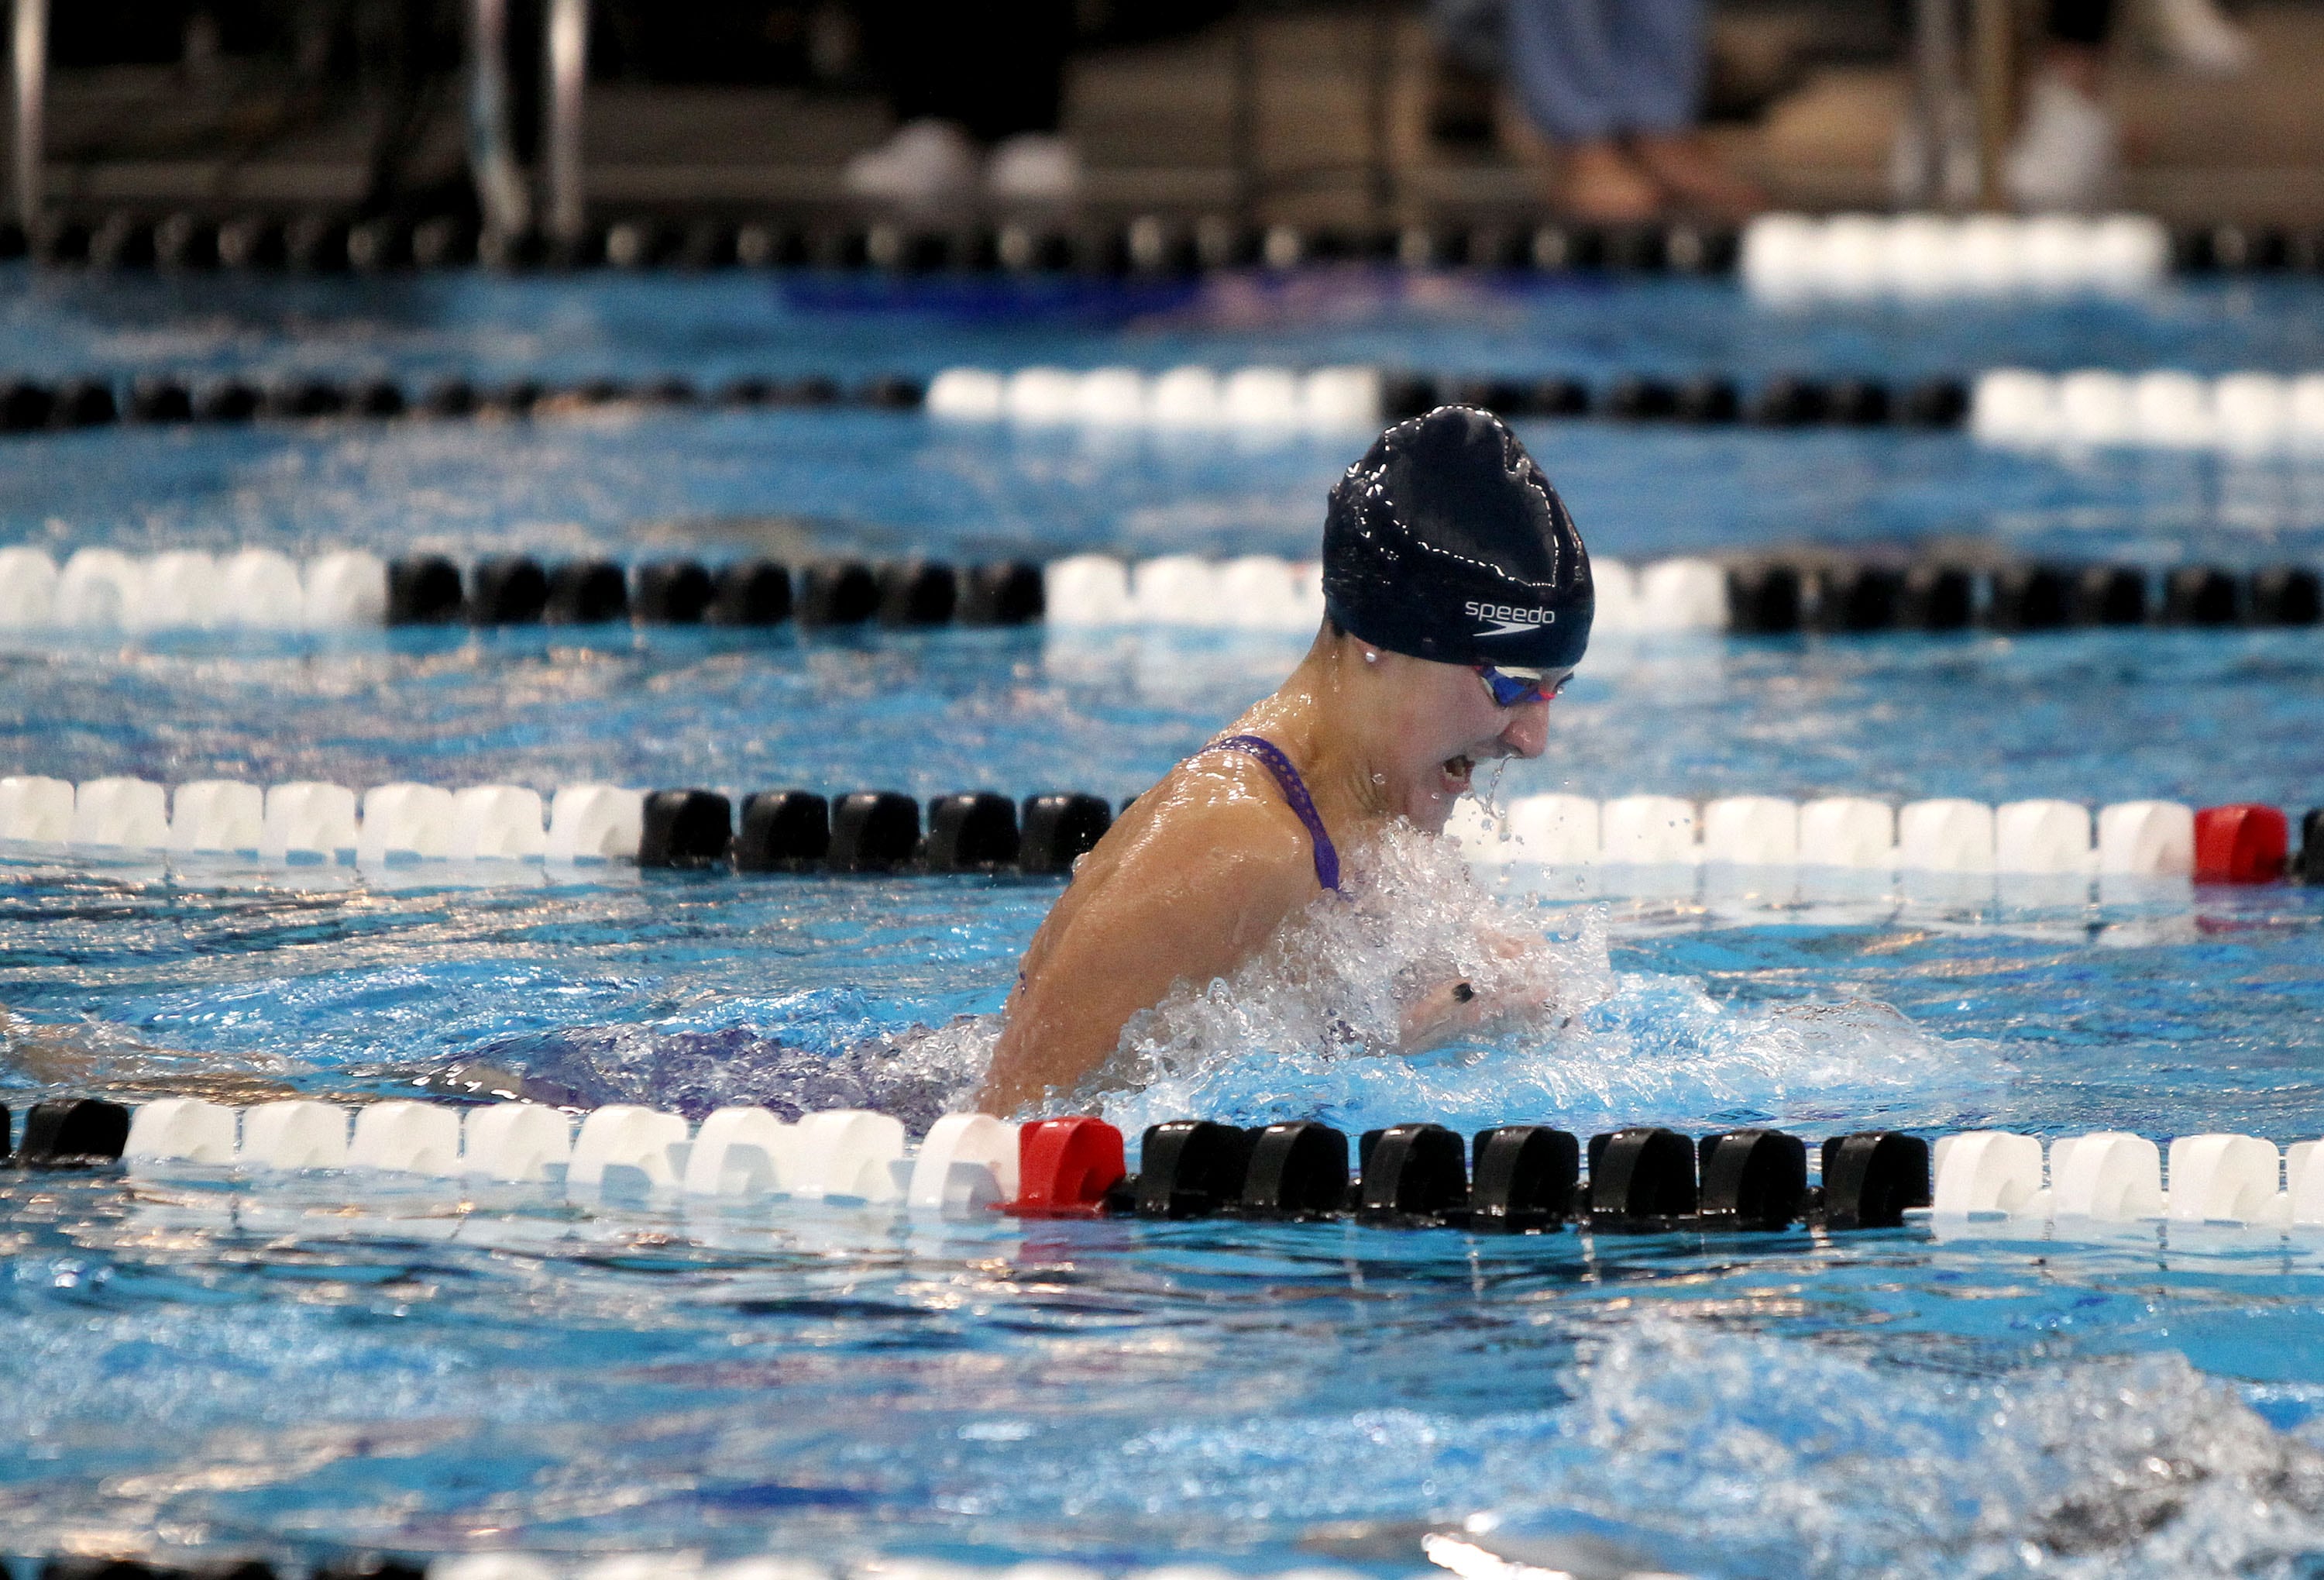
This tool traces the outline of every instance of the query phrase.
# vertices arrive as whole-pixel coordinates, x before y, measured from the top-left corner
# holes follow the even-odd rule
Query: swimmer
[[[1139,799],[1084,858],[1027,951],[979,1103],[987,1113],[1014,1113],[1074,1086],[1114,1053],[1131,1016],[1159,1003],[1175,984],[1226,977],[1341,881],[1341,852],[1361,847],[1397,819],[1439,834],[1481,760],[1538,756],[1545,746],[1548,705],[1584,653],[1595,602],[1587,552],[1560,498],[1513,434],[1492,414],[1453,405],[1391,427],[1332,490],[1322,542],[1326,618],[1305,659],[1279,688]],[[1410,1053],[1507,1012],[1465,981],[1446,981],[1416,996],[1403,1013],[1401,1050]]]

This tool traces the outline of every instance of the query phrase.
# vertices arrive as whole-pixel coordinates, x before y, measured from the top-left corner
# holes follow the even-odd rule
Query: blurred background
[[[614,213],[816,221],[895,209],[978,218],[1020,208],[1114,225],[1131,216],[1228,216],[1246,223],[1384,227],[1555,212],[1598,222],[1787,208],[2130,208],[2171,219],[2286,224],[2324,214],[2324,5],[2310,0],[991,0],[971,6],[880,0],[14,0],[13,209],[32,233],[133,209],[221,221],[256,212],[454,217],[477,233],[578,245],[591,218]]]

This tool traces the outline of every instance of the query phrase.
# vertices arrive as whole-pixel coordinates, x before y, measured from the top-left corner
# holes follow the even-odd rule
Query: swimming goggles
[[[1472,666],[1498,706],[1506,708],[1548,701],[1557,695],[1571,677],[1570,671],[1545,688],[1545,683],[1551,671],[1521,670],[1503,670],[1488,664],[1479,663]]]

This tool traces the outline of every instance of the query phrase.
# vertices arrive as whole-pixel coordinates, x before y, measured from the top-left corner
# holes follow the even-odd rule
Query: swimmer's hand
[[[1455,1038],[1486,1031],[1503,1024],[1532,1018],[1554,1005],[1558,987],[1545,961],[1526,961],[1538,947],[1537,942],[1511,935],[1499,935],[1484,940],[1490,953],[1519,966],[1521,974],[1513,984],[1496,989],[1481,988],[1470,978],[1441,983],[1404,1008],[1400,1022],[1397,1051],[1410,1056]]]

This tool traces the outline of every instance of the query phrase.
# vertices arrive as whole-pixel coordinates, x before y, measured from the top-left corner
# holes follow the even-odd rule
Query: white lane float
[[[905,1135],[901,1122],[890,1115],[863,1110],[835,1110],[804,1115],[797,1126],[798,1178],[788,1192],[795,1198],[879,1205],[904,1200],[909,1177],[902,1167],[906,1158]]]
[[[540,860],[547,852],[547,839],[542,800],[537,790],[508,784],[470,787],[454,793],[450,833],[450,854],[455,860]]]
[[[1702,813],[1702,856],[1706,863],[1761,866],[1794,866],[1800,862],[1801,809],[1796,803],[1781,798],[1746,796],[1725,798],[1707,803]]]
[[[559,862],[605,861],[636,857],[642,836],[644,791],[599,783],[558,787],[551,798],[545,855],[549,860]]]
[[[145,562],[136,606],[131,613],[131,623],[140,630],[201,630],[219,624],[223,611],[224,585],[217,560],[207,552],[179,550],[157,554]]]
[[[0,547],[0,630],[18,631],[45,629],[53,623],[56,589],[60,576],[54,560],[44,551],[23,546]]]
[[[520,1102],[504,1102],[470,1110],[464,1118],[464,1172],[495,1182],[512,1184],[538,1183],[554,1178],[568,1167],[573,1154],[572,1123],[565,1112],[544,1105]]]
[[[1800,859],[1804,865],[1846,869],[1892,870],[1896,860],[1895,810],[1886,802],[1859,797],[1829,797],[1809,801],[1800,808]]]
[[[1554,793],[1517,799],[1511,804],[1507,818],[1508,834],[1519,859],[1559,865],[1595,864],[1602,846],[1602,819],[1600,803],[1586,797]]]
[[[131,630],[138,625],[143,600],[143,568],[124,552],[102,548],[82,548],[68,558],[58,577],[52,598],[52,622],[59,626],[97,631]]]
[[[1693,802],[1671,796],[1637,795],[1609,799],[1600,804],[1600,860],[1608,864],[1634,865],[1693,864],[1700,857]]]
[[[2171,1222],[2183,1224],[2215,1223],[2249,1224],[2280,1220],[2281,1156],[2273,1143],[2253,1136],[2232,1133],[2206,1133],[2172,1139],[2167,1151],[2168,1191],[2166,1212]]]
[[[2290,377],[2264,371],[2238,371],[2209,377],[2174,368],[2130,373],[2107,369],[2082,369],[2053,374],[2006,366],[1981,373],[1972,384],[1968,427],[1972,437],[1987,445],[2031,451],[2068,450],[2214,451],[2244,462],[2324,452],[2324,374]]]
[[[1933,1153],[1934,1184],[1932,1210],[1940,1216],[2006,1216],[2031,1204],[2044,1187],[2044,1157],[2043,1144],[2034,1137],[1997,1131],[1981,1131],[1945,1136],[1937,1141]]]
[[[177,786],[171,796],[168,848],[174,853],[258,853],[263,842],[264,792],[261,786],[235,781],[197,781]]]
[[[287,1099],[253,1105],[243,1111],[235,1163],[246,1168],[282,1171],[343,1168],[349,1159],[349,1111],[337,1104],[304,1099]]]
[[[2080,1218],[2103,1223],[2127,1223],[2163,1215],[2162,1151],[2152,1140],[2125,1132],[2098,1132],[2057,1140],[2049,1148],[2049,1172],[2052,1215],[2059,1219]]]
[[[28,546],[0,547],[0,629],[53,629],[154,633],[211,630],[329,631],[381,626],[387,614],[387,566],[378,556],[363,550],[331,550],[302,563],[276,550],[252,547],[221,556],[193,550],[169,550],[144,557],[96,545],[74,550],[60,568],[45,551]]]
[[[71,781],[39,775],[0,776],[0,838],[34,843],[64,843],[72,833],[76,798],[75,787]]]
[[[170,842],[165,788],[155,782],[128,777],[111,777],[83,781],[76,788],[69,841],[77,845],[138,851],[165,849]]]
[[[355,856],[358,863],[371,868],[399,860],[442,859],[453,855],[454,793],[439,787],[414,782],[398,782],[371,788],[363,794]]]
[[[1995,810],[1995,867],[2000,873],[2024,874],[2080,874],[2089,872],[2093,855],[2090,812],[2080,803],[2053,799],[2034,799],[2003,804]]]
[[[357,1110],[346,1160],[349,1167],[446,1178],[456,1178],[462,1172],[462,1125],[458,1113],[446,1106],[412,1100],[391,1100],[365,1104]]]
[[[935,1122],[913,1159],[906,1199],[915,1212],[961,1215],[1015,1199],[1019,1184],[1019,1143],[1016,1127],[985,1114],[947,1114]]]
[[[249,547],[225,558],[218,563],[217,606],[221,622],[250,629],[297,630],[305,623],[306,595],[298,564],[278,550]]]
[[[1379,428],[1383,418],[1382,379],[1379,370],[1367,366],[1336,365],[1303,370],[1262,365],[1221,370],[1187,365],[1152,373],[1117,365],[1082,371],[1038,365],[1006,372],[963,366],[940,371],[928,384],[924,410],[938,421],[968,424],[1010,423],[1026,429],[1080,428],[1120,432],[1130,430],[1214,432],[1281,443],[1305,435],[1359,433]]]
[[[2144,800],[2108,805],[2100,810],[2098,820],[2097,859],[2100,873],[2131,876],[2184,877],[2191,873],[2193,859],[2194,809],[2181,803]]]
[[[386,565],[378,556],[360,550],[337,550],[325,553],[305,563],[301,573],[303,624],[309,629],[321,631],[370,627],[384,624],[387,612],[388,579]]]
[[[567,1197],[577,1199],[600,1194],[621,1196],[674,1189],[684,1177],[689,1128],[683,1117],[633,1104],[613,1104],[595,1109],[585,1116],[574,1141],[565,1181]]]
[[[225,1166],[236,1160],[239,1114],[235,1108],[191,1097],[169,1097],[141,1104],[134,1110],[123,1160],[132,1173],[161,1164],[183,1163]]]
[[[694,1139],[682,1181],[687,1195],[751,1198],[788,1192],[798,1168],[794,1145],[797,1128],[761,1107],[725,1107],[706,1115]]]
[[[1986,804],[1966,799],[1948,798],[1906,803],[1898,812],[1898,864],[1902,870],[1920,872],[1989,873],[1995,869],[1995,821],[1993,809]]]
[[[359,843],[356,798],[351,788],[323,781],[296,781],[270,787],[265,793],[261,854],[273,861],[337,861],[343,853],[352,855]]]
[[[1794,213],[1773,213],[1754,218],[1742,236],[1738,271],[1749,295],[1772,303],[1796,304],[1821,300],[1863,302],[1886,298],[1911,300],[1999,295],[2127,295],[2151,290],[2166,276],[2170,260],[2169,235],[2159,222],[2144,216],[1975,215],[1958,218],[1922,212],[1886,216],[1849,212],[1819,218]]]

